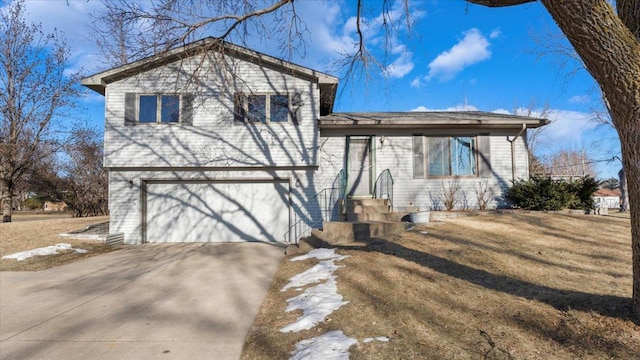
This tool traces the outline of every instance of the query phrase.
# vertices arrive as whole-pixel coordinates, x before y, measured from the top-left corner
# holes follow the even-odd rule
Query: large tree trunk
[[[3,183],[0,183],[0,202],[2,206],[2,221],[3,223],[7,222],[11,222],[12,212],[12,196],[10,187]]]
[[[633,309],[639,319],[640,317],[640,101],[636,100],[635,107],[635,121],[624,122],[620,125],[616,124],[622,145],[623,163],[625,171],[627,189],[627,193],[629,201],[627,205],[629,207],[631,220],[633,272]],[[635,79],[640,82],[640,71]],[[636,91],[636,97],[640,97],[640,92]]]

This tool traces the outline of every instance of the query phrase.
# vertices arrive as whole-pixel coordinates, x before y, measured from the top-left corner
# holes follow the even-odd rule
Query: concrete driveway
[[[233,243],[229,244],[159,244],[135,246],[70,264],[39,272],[0,272],[0,359],[238,359],[247,333],[269,287],[278,264],[283,257],[284,249],[280,246],[258,243]]]

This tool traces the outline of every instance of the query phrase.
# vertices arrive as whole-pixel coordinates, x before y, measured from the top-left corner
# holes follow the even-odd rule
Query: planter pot
[[[410,219],[410,222],[415,223],[428,223],[430,220],[430,211],[421,211],[419,212],[410,213],[409,215]]]

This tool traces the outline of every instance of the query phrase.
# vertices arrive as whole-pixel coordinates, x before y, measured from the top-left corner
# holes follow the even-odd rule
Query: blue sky
[[[593,108],[599,106],[593,79],[583,70],[567,74],[580,66],[576,61],[554,55],[541,55],[545,48],[538,43],[553,43],[551,34],[560,32],[541,4],[535,3],[512,7],[492,9],[465,3],[461,0],[411,1],[412,32],[401,28],[389,38],[391,46],[384,58],[383,38],[380,28],[380,8],[376,8],[379,1],[367,0],[366,20],[369,25],[364,30],[368,47],[379,59],[386,59],[386,70],[374,69],[369,81],[353,81],[340,91],[334,111],[377,111],[474,110],[513,113],[534,104],[534,115],[544,107],[550,108],[552,124],[543,131],[540,150],[543,155],[560,150],[586,150],[591,159],[608,159],[619,152],[615,131],[605,126],[598,126],[590,120]],[[303,56],[295,55],[291,61],[340,76],[331,66],[340,51],[351,51],[355,37],[355,1],[331,1],[297,0],[297,10],[309,29],[307,50]],[[87,15],[101,6],[96,0],[27,0],[28,20],[42,23],[45,31],[59,30],[65,33],[73,55],[69,71],[81,69],[88,74],[101,70],[104,66],[98,51],[87,36]],[[98,94],[89,93],[83,102],[87,122],[99,129],[103,128],[104,101]],[[616,176],[620,163],[598,162],[595,167],[600,178]],[[255,39],[253,49],[280,57],[277,45]],[[395,4],[393,16],[400,19],[400,7]],[[562,69],[558,65],[564,61],[568,65]]]

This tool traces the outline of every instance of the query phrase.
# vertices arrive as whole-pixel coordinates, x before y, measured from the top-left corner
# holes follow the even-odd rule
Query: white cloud
[[[594,129],[597,125],[592,119],[591,114],[583,112],[564,110],[554,110],[548,118],[552,121],[551,124],[547,125],[542,136],[545,143],[550,145],[555,144],[561,144],[565,147],[569,145],[582,145],[582,140],[583,134],[590,130]]]
[[[410,86],[414,88],[420,88],[421,86],[421,77],[417,77],[411,82]]]
[[[589,96],[587,95],[575,95],[568,99],[568,101],[569,103],[580,104],[588,103],[589,101]]]
[[[428,65],[430,70],[424,80],[429,80],[436,77],[443,81],[447,81],[453,78],[467,67],[474,64],[488,59],[492,56],[488,48],[490,44],[478,29],[472,28],[464,33],[464,37],[455,45],[450,49],[440,54]]]
[[[449,112],[472,111],[479,111],[479,109],[472,105],[466,104],[458,104],[458,105],[442,109],[430,109],[424,106],[419,106],[415,108],[410,110],[412,112]]]
[[[540,109],[530,111],[529,109],[523,108],[518,108],[514,112],[503,109],[496,109],[491,112],[506,114],[516,114],[534,117],[545,117],[552,122],[545,126],[539,136],[540,145],[543,152],[551,152],[572,147],[582,147],[587,132],[595,129],[598,125],[592,119],[592,114],[584,112],[558,109],[553,109],[544,111]]]
[[[384,69],[384,75],[391,78],[401,78],[408,74],[414,68],[414,64],[412,61],[412,53],[406,49],[406,45],[399,45],[392,48],[392,53],[400,55],[393,62]]]
[[[494,110],[493,109],[492,113],[500,114],[504,114],[508,115],[512,113],[508,110],[501,108],[499,108]]]
[[[493,30],[492,31],[489,36],[491,39],[495,39],[501,36],[501,30],[498,28],[497,28]]]

